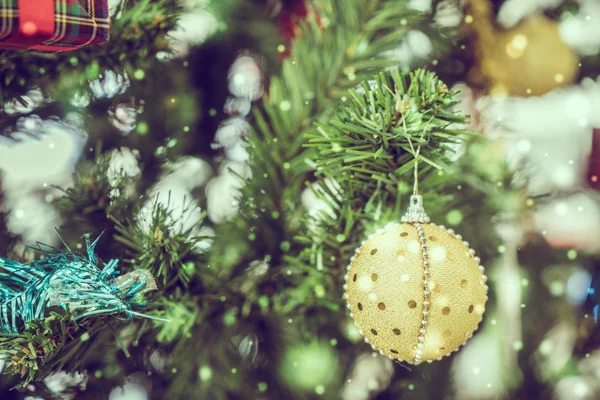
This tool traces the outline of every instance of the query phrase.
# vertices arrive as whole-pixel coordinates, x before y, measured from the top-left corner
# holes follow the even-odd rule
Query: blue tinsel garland
[[[18,334],[25,330],[27,321],[43,319],[46,315],[46,309],[50,307],[58,307],[71,312],[79,319],[93,315],[126,313],[130,319],[134,315],[143,315],[132,310],[132,306],[144,292],[157,288],[152,277],[147,271],[137,270],[119,277],[118,259],[111,260],[100,269],[93,251],[98,240],[91,243],[86,236],[87,256],[77,254],[70,250],[62,252],[50,247],[50,250],[41,250],[44,256],[40,260],[24,264],[0,257],[0,333]],[[139,307],[145,305],[138,302]]]

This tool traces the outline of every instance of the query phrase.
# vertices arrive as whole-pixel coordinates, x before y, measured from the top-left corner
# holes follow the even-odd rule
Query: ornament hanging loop
[[[423,206],[423,201],[422,196],[418,195],[412,195],[410,198],[410,203],[408,208],[401,220],[404,223],[429,223],[430,219],[427,215]]]
[[[409,206],[405,214],[400,220],[404,223],[429,223],[430,219],[427,215],[424,209],[422,196],[419,195],[418,188],[418,164],[421,147],[417,147],[416,152],[413,146],[412,142],[408,136],[408,141],[414,156],[414,181],[413,194],[410,198]]]

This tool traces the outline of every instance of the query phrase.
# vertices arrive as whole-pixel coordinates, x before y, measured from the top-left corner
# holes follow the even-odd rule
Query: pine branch
[[[208,300],[220,293],[228,309],[237,312],[237,326],[256,332],[269,333],[281,326],[285,344],[305,338],[298,334],[339,337],[339,327],[344,317],[340,312],[341,286],[336,275],[327,273],[330,267],[344,261],[340,255],[314,246],[313,235],[304,237],[305,212],[300,203],[300,196],[316,167],[317,148],[304,147],[309,138],[319,134],[316,122],[324,124],[334,116],[340,100],[348,96],[347,89],[355,86],[372,73],[394,65],[386,51],[397,48],[408,30],[416,27],[428,30],[429,16],[409,9],[404,1],[358,1],[326,0],[314,2],[314,12],[301,27],[302,32],[292,44],[289,59],[283,62],[281,74],[272,78],[261,107],[254,110],[254,134],[248,139],[253,178],[246,182],[241,200],[241,218],[217,228],[216,237],[228,239],[216,241],[211,252],[210,266],[218,265],[223,284],[202,295],[202,299]],[[270,395],[284,397],[290,384],[281,376],[268,385]],[[353,245],[343,237],[332,237],[328,231],[324,238],[332,248],[337,245],[348,248]],[[207,316],[222,312],[219,304],[213,301],[203,302]],[[267,350],[263,354],[273,363],[271,368],[279,368],[280,352]],[[432,126],[433,142],[442,140],[439,126]],[[268,330],[260,324],[264,319],[275,320]],[[352,359],[348,357],[340,360],[343,370]],[[370,204],[364,210],[380,209],[381,204]],[[212,319],[197,322],[201,326],[214,323]],[[226,393],[214,391],[214,397],[225,397]],[[260,273],[255,271],[256,265],[264,265]],[[449,123],[454,119],[448,114],[444,121]],[[305,246],[316,250],[305,254]],[[340,345],[347,346],[346,339],[340,339]],[[397,24],[404,17],[406,25]],[[303,257],[310,253],[311,261]],[[251,387],[247,381],[242,387]]]
[[[148,270],[157,280],[164,291],[180,285],[186,288],[197,271],[194,261],[199,257],[194,256],[195,248],[201,240],[210,240],[211,238],[197,235],[193,232],[202,222],[204,215],[200,216],[199,220],[188,227],[187,219],[196,217],[193,213],[191,216],[188,210],[196,205],[192,202],[182,205],[181,215],[177,218],[173,216],[174,212],[169,207],[163,205],[156,200],[153,204],[146,204],[143,208],[144,212],[135,212],[138,217],[142,214],[149,221],[130,220],[120,221],[115,215],[108,216],[115,225],[115,240],[124,246],[130,258],[124,261],[136,269]]]
[[[314,2],[315,14],[311,15],[301,27],[303,32],[292,44],[289,58],[283,62],[281,75],[271,78],[268,95],[264,97],[262,108],[255,109],[254,114],[255,135],[250,138],[250,144],[254,179],[244,188],[244,198],[251,198],[258,218],[254,223],[261,235],[256,241],[267,245],[266,251],[278,264],[281,241],[291,241],[301,227],[302,209],[297,205],[301,192],[314,167],[312,160],[316,155],[313,149],[303,147],[307,139],[318,132],[314,122],[326,123],[334,115],[339,100],[347,95],[347,89],[356,85],[373,72],[396,64],[386,52],[398,47],[408,30],[416,28],[431,31],[429,16],[408,8],[404,1],[393,0],[373,1],[362,0],[351,2],[339,0],[328,0]],[[397,24],[401,20],[405,20],[407,24]],[[291,252],[301,250],[295,247]]]
[[[32,383],[40,383],[47,377],[60,371],[69,372],[95,370],[95,378],[101,378],[110,385],[122,385],[126,375],[125,371],[127,367],[123,361],[118,359],[119,353],[126,359],[133,357],[129,352],[141,333],[144,323],[140,327],[134,321],[116,320],[109,317],[87,318],[76,322],[71,314],[51,312],[49,316],[44,319],[29,322],[26,331],[18,335],[0,334],[0,356],[7,359],[5,370],[6,374],[20,376],[20,381],[14,388],[21,389]],[[90,375],[90,380],[94,380],[94,375]]]
[[[412,190],[416,151],[419,151],[419,187],[433,218],[446,219],[446,211],[453,210],[462,218],[471,217],[488,222],[498,209],[492,200],[483,197],[499,189],[498,182],[509,176],[500,159],[490,160],[489,167],[473,170],[473,165],[484,165],[472,156],[453,161],[449,158],[460,148],[467,149],[467,154],[480,154],[474,144],[486,141],[464,129],[465,117],[453,113],[455,95],[433,73],[419,70],[408,74],[393,69],[376,75],[372,81],[364,81],[359,89],[350,89],[348,98],[336,116],[327,124],[318,124],[318,131],[308,135],[309,146],[318,149],[317,175],[321,178],[314,193],[325,203],[325,212],[307,218],[306,225],[312,228],[297,238],[307,245],[304,255],[312,265],[319,265],[320,260],[335,258],[335,262],[328,263],[327,273],[340,277],[347,260],[365,234],[399,219]],[[477,198],[480,209],[471,207]],[[459,196],[455,195],[457,188],[463,189]],[[488,169],[494,169],[496,173],[487,174]],[[449,224],[454,225],[458,223],[453,219]],[[472,235],[483,240],[482,235]]]
[[[359,89],[351,89],[347,100],[329,124],[318,124],[318,133],[306,135],[310,140],[308,146],[318,149],[317,174],[320,180],[313,191],[324,204],[323,211],[305,218],[307,230],[295,239],[306,245],[301,258],[323,272],[324,292],[333,294],[319,303],[323,310],[328,300],[342,295],[340,281],[351,255],[364,237],[391,222],[399,221],[412,190],[415,155],[419,153],[419,193],[424,196],[431,219],[458,228],[480,252],[482,257],[492,256],[499,240],[495,231],[488,229],[496,215],[503,210],[513,210],[524,207],[526,198],[512,180],[512,174],[504,160],[485,138],[464,130],[465,117],[453,113],[454,95],[433,73],[419,70],[409,74],[393,69],[378,74],[373,81],[365,81]],[[461,157],[451,158],[456,151],[463,153]]]
[[[61,369],[70,360],[63,355],[66,349],[68,354],[72,353],[67,347],[77,348],[86,342],[81,340],[75,342],[74,337],[81,337],[80,326],[73,319],[71,314],[60,314],[53,311],[46,319],[29,322],[27,331],[22,334],[0,334],[0,354],[9,360],[7,364],[7,373],[21,376],[22,380],[17,387],[21,388],[26,386],[30,383],[42,380],[51,373]]]
[[[465,118],[452,113],[454,93],[449,92],[445,85],[432,73],[421,70],[407,74],[394,69],[379,74],[371,84],[364,82],[359,90],[351,89],[349,93],[350,100],[342,107],[342,111],[327,125],[318,123],[318,133],[305,135],[309,140],[308,147],[318,148],[317,174],[332,179],[342,186],[342,191],[346,199],[344,203],[356,208],[368,202],[381,185],[390,193],[395,194],[399,183],[407,179],[414,168],[414,149],[420,148],[421,179],[425,179],[428,171],[441,169],[448,162],[447,155],[451,150],[450,146],[461,142],[467,132],[451,130],[451,125],[464,122]]]
[[[272,78],[261,108],[254,110],[255,134],[250,136],[249,145],[253,177],[244,188],[241,202],[243,219],[218,228],[217,237],[227,235],[227,243],[215,243],[211,265],[221,265],[222,246],[235,248],[229,232],[243,230],[236,249],[245,249],[236,263],[222,273],[231,280],[230,291],[234,293],[251,262],[267,262],[270,271],[257,282],[252,291],[244,293],[243,297],[253,305],[267,297],[265,312],[284,312],[293,315],[300,310],[329,301],[321,292],[325,291],[322,272],[310,268],[295,258],[304,250],[304,244],[296,240],[304,225],[304,211],[299,202],[301,194],[315,167],[316,150],[305,146],[307,139],[319,134],[314,122],[326,123],[334,115],[339,100],[348,95],[346,89],[354,86],[373,71],[395,65],[386,52],[397,47],[408,30],[417,26],[425,29],[430,16],[410,10],[403,1],[357,1],[328,0],[314,2],[314,12],[301,27],[302,32],[292,44],[289,58],[283,62],[281,74]],[[406,25],[397,24],[400,19],[406,19]],[[243,246],[248,239],[252,242],[250,247]],[[331,244],[340,242],[335,238]],[[453,120],[449,114],[446,119]]]
[[[329,296],[335,292],[325,295],[336,283],[328,278],[323,282],[323,265],[338,264],[340,246],[351,247],[353,225],[342,226],[344,233],[321,236],[315,231],[306,236],[302,232],[307,223],[303,208],[299,203],[300,196],[317,165],[313,161],[318,155],[316,147],[304,146],[311,138],[320,137],[319,129],[333,117],[340,101],[350,102],[347,89],[355,86],[375,71],[395,65],[386,52],[397,47],[408,30],[418,28],[431,31],[429,16],[409,9],[403,1],[358,1],[349,3],[339,0],[315,2],[315,8],[319,14],[310,16],[302,28],[302,34],[293,42],[289,58],[283,63],[281,75],[271,78],[268,95],[264,97],[262,108],[254,111],[255,134],[250,139],[250,149],[253,178],[244,189],[243,204],[251,208],[245,214],[248,218],[248,231],[255,232],[254,241],[260,247],[252,247],[244,260],[268,259],[273,272],[269,279],[277,278],[280,295],[273,298],[272,306],[278,313],[285,309],[291,316],[300,311],[331,304],[336,308]],[[360,187],[367,182],[385,195],[384,186],[390,187],[401,180],[400,176],[409,169],[401,170],[390,176],[385,172],[393,155],[381,153],[379,179],[374,179],[372,170],[353,170],[353,184]],[[432,147],[441,141],[444,124],[462,120],[448,113],[443,115],[437,110],[443,103],[432,96],[429,103],[422,105],[436,108],[430,112],[441,118],[430,124]],[[305,247],[314,237],[328,241],[330,249],[337,248],[338,253],[321,251],[319,245],[310,245],[309,259],[297,260],[297,254],[306,254]],[[382,213],[382,203],[370,202],[364,197],[366,214]],[[391,171],[410,161],[405,145],[394,149],[403,157]],[[361,153],[344,156],[349,157],[372,157],[370,150],[363,149]],[[353,221],[353,210],[346,206],[347,221]],[[318,148],[329,140],[323,139],[323,143],[313,143]],[[373,123],[365,122],[365,127],[373,129]],[[305,263],[316,265],[318,269],[308,268]],[[393,138],[398,138],[403,135],[396,131]],[[398,24],[398,20],[406,20],[406,24]],[[370,148],[373,143],[363,143]]]
[[[106,238],[111,238],[115,233],[115,225],[107,216],[112,215],[122,220],[136,208],[139,199],[132,195],[136,190],[130,190],[129,185],[135,186],[137,183],[109,171],[110,167],[110,155],[106,156],[97,156],[91,160],[82,160],[77,167],[73,179],[73,186],[65,190],[58,188],[64,192],[64,196],[57,198],[54,202],[56,208],[60,211],[63,222],[60,229],[65,242],[71,244],[79,243],[84,235],[89,234],[96,236],[102,235]],[[100,258],[111,258],[122,251],[111,240],[98,248]]]

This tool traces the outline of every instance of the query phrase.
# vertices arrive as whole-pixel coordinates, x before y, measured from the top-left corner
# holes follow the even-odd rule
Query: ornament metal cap
[[[408,208],[401,220],[404,223],[429,223],[430,219],[427,215],[424,209],[422,196],[418,195],[412,195],[410,198],[410,203]]]

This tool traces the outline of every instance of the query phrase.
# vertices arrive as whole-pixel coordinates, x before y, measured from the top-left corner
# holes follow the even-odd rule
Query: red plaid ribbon
[[[76,49],[91,44],[108,41],[109,34],[108,0],[0,0],[0,48],[11,49],[29,49],[52,52],[60,52]]]

